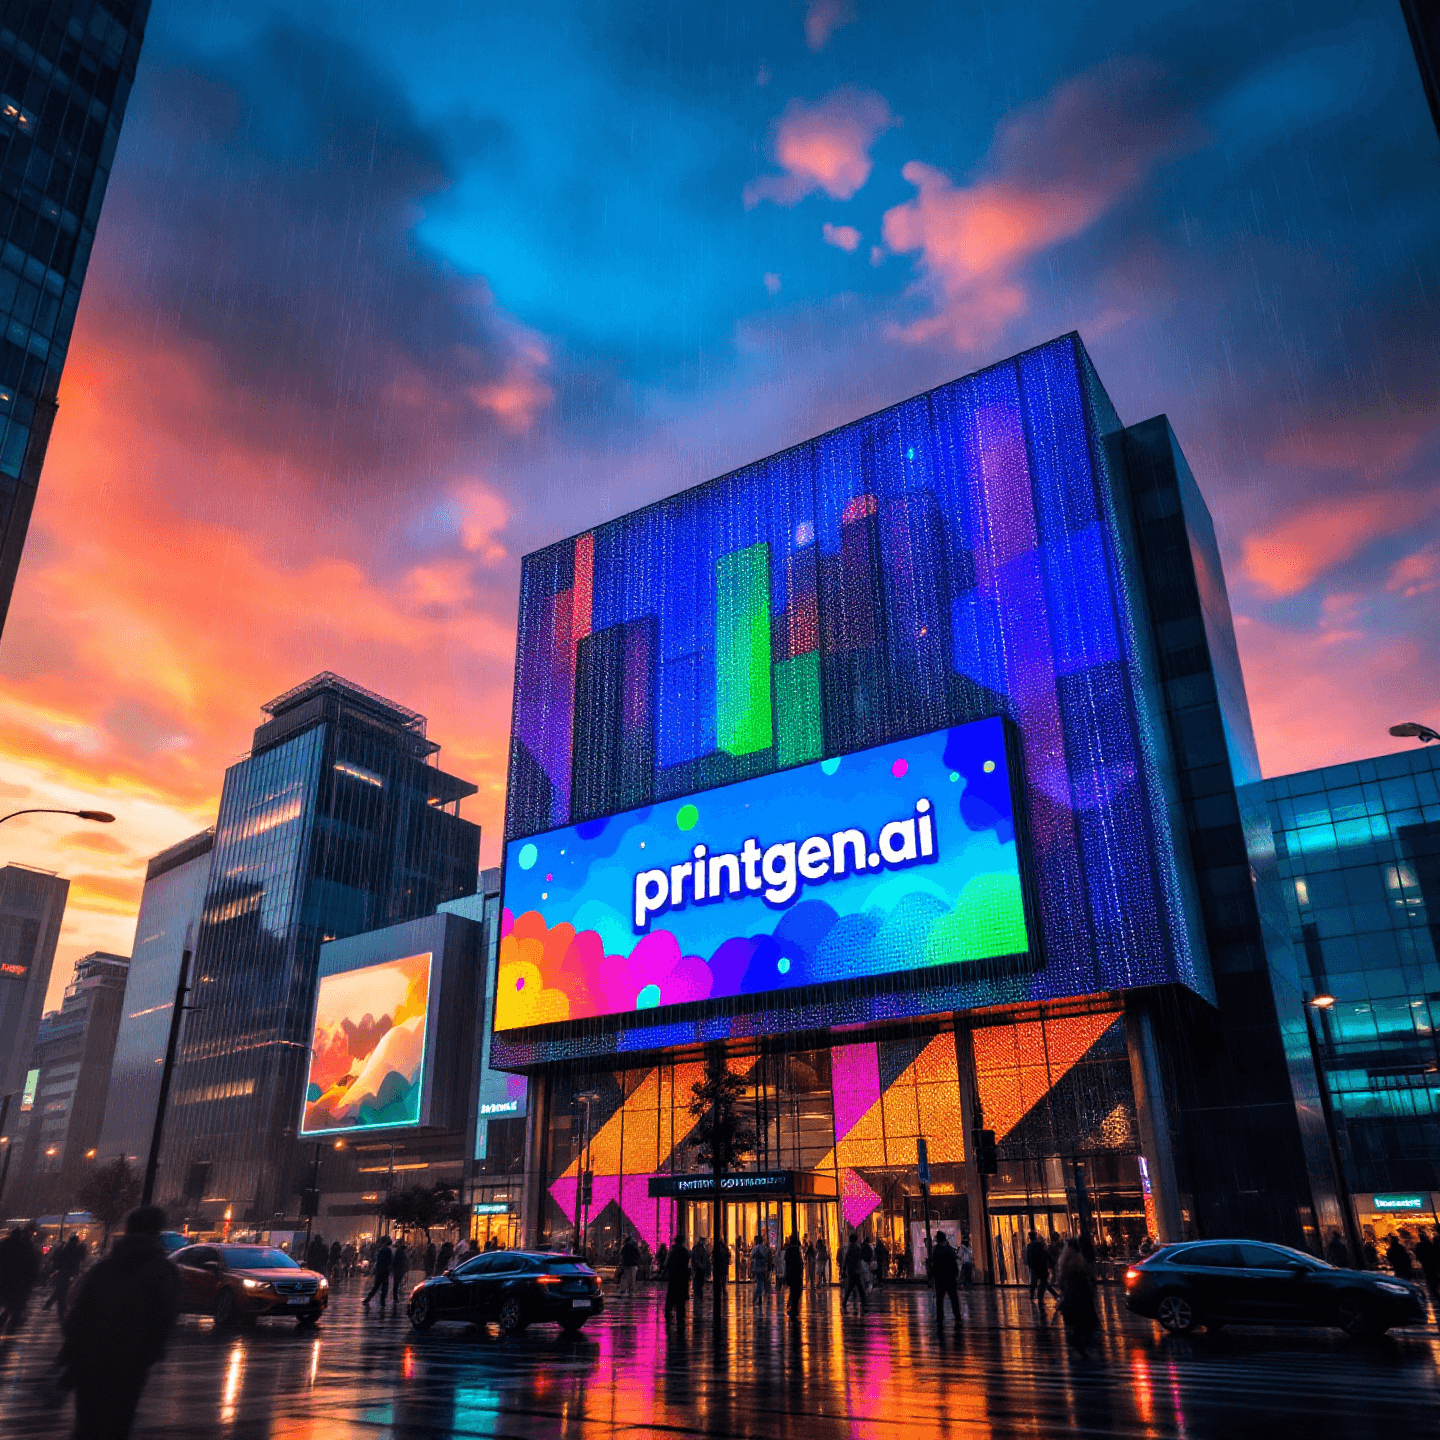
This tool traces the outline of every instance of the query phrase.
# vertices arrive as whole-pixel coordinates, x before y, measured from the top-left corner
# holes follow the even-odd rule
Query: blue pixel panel
[[[1148,698],[1155,689],[1139,565],[1128,551],[1123,479],[1111,471],[1103,431],[1117,424],[1075,336],[1065,337],[530,556],[524,563],[507,820],[509,842],[991,717],[1006,716],[1019,736],[1018,802],[1027,819],[1037,968],[916,998],[846,999],[879,1015],[934,1001],[936,1009],[1016,1003],[1170,982],[1213,993],[1165,800],[1169,747]],[[636,1043],[647,1027],[638,1015],[622,1041],[606,1036],[499,1045],[513,1065]],[[769,573],[769,613],[740,608],[723,600],[722,577],[753,576],[758,554]],[[772,723],[754,706],[757,654],[768,644]],[[716,716],[751,715],[740,744]],[[782,1005],[771,1026],[814,1024],[810,1010],[786,1020]],[[739,1014],[717,1024],[737,1034],[749,1021]],[[646,624],[646,646],[625,638]]]

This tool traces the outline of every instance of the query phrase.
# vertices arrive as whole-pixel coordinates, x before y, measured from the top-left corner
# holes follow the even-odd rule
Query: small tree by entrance
[[[78,1198],[80,1203],[103,1228],[101,1247],[102,1251],[112,1230],[140,1200],[141,1184],[126,1158],[121,1156],[96,1170],[79,1190]]]
[[[727,1068],[723,1047],[716,1045],[707,1050],[705,1076],[692,1085],[692,1098],[687,1109],[697,1122],[689,1143],[701,1164],[710,1169],[714,1183],[712,1206],[712,1256],[720,1241],[724,1241],[724,1209],[720,1183],[722,1175],[756,1149],[757,1134],[741,1114],[740,1102],[745,1082]],[[721,1323],[724,1284],[718,1272],[714,1278],[712,1301],[716,1329]]]

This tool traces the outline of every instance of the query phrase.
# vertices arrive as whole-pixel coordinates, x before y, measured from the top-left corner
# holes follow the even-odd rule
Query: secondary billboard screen
[[[508,844],[494,1025],[497,1031],[1026,954],[1030,947],[1017,847],[1004,722],[992,719],[770,774]]]
[[[313,1039],[301,1134],[309,1135],[420,1125],[433,956],[426,952],[322,976],[319,982]]]

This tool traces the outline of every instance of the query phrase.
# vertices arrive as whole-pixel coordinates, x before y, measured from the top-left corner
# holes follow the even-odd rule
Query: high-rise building
[[[1287,1047],[1304,1067],[1315,1053],[1324,1084],[1328,1108],[1357,1226],[1381,1243],[1402,1225],[1434,1223],[1440,1197],[1440,762],[1440,745],[1265,780],[1250,790],[1268,809],[1283,897],[1286,939],[1294,956],[1302,1002],[1312,1002],[1286,1021]]]
[[[1400,0],[1414,51],[1422,85],[1438,132],[1440,132],[1440,0]]]
[[[42,1019],[30,1064],[37,1077],[24,1135],[18,1135],[9,1211],[36,1214],[71,1207],[89,1165],[94,1163],[123,1001],[129,958],[95,951],[79,960],[59,1011],[47,1013]]]
[[[526,1238],[609,1246],[628,1230],[649,1241],[711,1224],[692,1134],[691,1087],[717,1053],[738,1077],[759,1140],[728,1233],[863,1230],[920,1253],[921,1154],[929,1161],[929,1216],[972,1236],[981,1266],[1015,1279],[1028,1231],[1088,1230],[1120,1257],[1150,1235],[1245,1234],[1303,1244],[1333,1201],[1329,1174],[1299,1120],[1281,1027],[1300,1000],[1284,982],[1284,934],[1269,962],[1278,881],[1247,849],[1247,826],[1264,825],[1236,796],[1259,771],[1214,530],[1202,496],[1165,418],[1124,426],[1072,334],[526,557],[522,578],[492,1065],[530,1075]]]
[[[137,922],[103,1124],[98,1149],[102,1162],[122,1155],[143,1167],[148,1156],[183,949],[198,935],[208,880],[215,832],[212,828],[169,847],[149,861]]]
[[[0,16],[0,629],[9,605],[57,405],[57,394],[101,208],[135,74],[150,0],[12,0]]]
[[[5,1130],[4,1111],[23,1086],[49,983],[70,882],[46,871],[12,863],[0,869],[0,1131]]]
[[[439,769],[424,717],[332,674],[324,672],[262,707],[270,718],[255,731],[251,753],[226,772],[194,962],[195,982],[170,1098],[156,1199],[197,1221],[270,1222],[295,1215],[304,1183],[295,1136],[305,1089],[311,1016],[322,943],[433,913],[440,902],[475,891],[480,829],[459,816],[460,802],[477,788]]]

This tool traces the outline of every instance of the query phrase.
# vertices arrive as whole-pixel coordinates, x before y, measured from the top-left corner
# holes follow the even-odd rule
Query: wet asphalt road
[[[1440,1433],[1440,1339],[1433,1325],[1360,1344],[1330,1332],[1253,1329],[1175,1339],[1125,1312],[1115,1289],[1103,1289],[1104,1340],[1087,1361],[1067,1355],[1059,1325],[1040,1323],[1024,1292],[971,1292],[964,1331],[937,1337],[928,1295],[888,1286],[864,1317],[841,1318],[837,1290],[824,1295],[792,1325],[774,1303],[758,1321],[748,1303],[734,1304],[720,1365],[709,1321],[665,1324],[658,1291],[616,1302],[573,1343],[546,1327],[503,1340],[443,1325],[421,1337],[397,1314],[362,1310],[354,1283],[339,1288],[324,1326],[308,1333],[279,1320],[228,1333],[187,1316],[142,1399],[135,1435],[351,1440],[430,1436],[801,1436],[808,1440],[848,1437],[989,1436],[1237,1437],[1403,1440]],[[71,1430],[70,1404],[50,1384],[57,1334],[53,1317],[40,1315],[0,1353],[0,1437],[64,1436]]]

